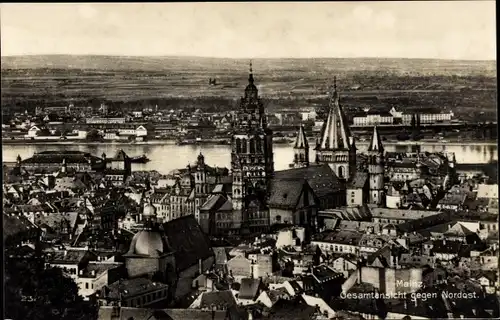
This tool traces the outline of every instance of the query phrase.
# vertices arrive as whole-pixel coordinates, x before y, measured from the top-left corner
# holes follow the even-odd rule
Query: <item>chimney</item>
[[[83,270],[79,270],[79,275],[82,276],[83,274]]]

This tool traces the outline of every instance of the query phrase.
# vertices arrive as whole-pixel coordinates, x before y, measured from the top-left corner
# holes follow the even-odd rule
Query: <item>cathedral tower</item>
[[[368,157],[369,186],[370,190],[369,199],[369,204],[372,205],[381,206],[384,201],[384,173],[385,169],[384,165],[384,150],[381,139],[380,135],[376,126],[374,126],[374,130],[367,153]]]
[[[321,163],[327,163],[336,174],[338,178],[348,180],[352,177],[356,167],[356,150],[353,139],[352,139],[346,118],[342,108],[339,102],[339,95],[337,91],[336,78],[334,78],[334,86],[330,100],[330,106],[328,116],[323,126],[321,133],[321,139],[316,148],[316,162]]]
[[[267,126],[267,121],[263,104],[259,96],[257,87],[255,86],[252,69],[252,65],[250,62],[250,70],[248,82],[244,95],[241,99],[239,108],[233,124],[233,131],[231,145],[232,149],[231,154],[231,166],[233,178],[233,183],[232,192],[234,209],[239,210],[244,209],[250,196],[258,197],[261,202],[266,201],[269,182],[273,175],[274,169],[272,141],[272,132]]]
[[[309,166],[309,147],[307,137],[305,133],[304,127],[305,126],[301,125],[297,134],[294,146],[294,161],[290,166],[294,168],[300,168]]]
[[[197,158],[196,166],[195,179],[195,190],[198,195],[204,195],[208,193],[208,188],[206,179],[207,177],[206,171],[205,160],[203,155],[200,151],[200,153]]]

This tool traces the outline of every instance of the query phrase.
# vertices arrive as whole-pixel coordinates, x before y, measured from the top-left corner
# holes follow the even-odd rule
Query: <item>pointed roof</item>
[[[368,151],[383,153],[384,151],[383,145],[382,144],[382,140],[378,131],[377,126],[374,126],[374,129],[370,144],[368,148]]]
[[[297,149],[308,149],[309,147],[306,134],[305,135],[304,127],[302,124],[299,128],[299,130],[295,141],[294,148]]]
[[[339,103],[339,96],[336,85],[336,77],[334,80],[334,86],[330,101],[330,108],[327,120],[323,126],[322,130],[321,139],[318,150],[337,150],[339,149],[350,150],[351,146],[349,141],[350,137],[350,132],[345,115]]]

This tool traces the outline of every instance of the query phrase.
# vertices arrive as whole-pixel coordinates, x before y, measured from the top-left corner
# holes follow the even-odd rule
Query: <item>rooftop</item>
[[[158,290],[162,289],[166,289],[168,286],[164,284],[155,282],[144,278],[135,278],[137,279],[124,280],[120,280],[113,283],[102,289],[105,291],[104,296],[107,298],[115,300],[119,300],[144,294],[144,293]]]
[[[439,214],[439,211],[425,210],[396,209],[380,208],[372,208],[371,211],[372,218],[394,219],[403,220],[414,220],[423,218]]]

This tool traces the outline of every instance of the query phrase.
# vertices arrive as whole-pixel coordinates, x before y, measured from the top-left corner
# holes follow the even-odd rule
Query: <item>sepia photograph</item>
[[[496,28],[496,1],[185,2],[115,3],[0,3],[1,93],[4,273],[3,320],[210,320],[491,319],[500,318]]]

